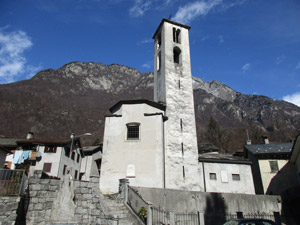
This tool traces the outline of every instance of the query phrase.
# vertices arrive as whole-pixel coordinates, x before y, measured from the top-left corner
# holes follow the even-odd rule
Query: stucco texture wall
[[[202,174],[204,167],[205,178],[206,192],[215,192],[232,193],[251,194],[255,194],[254,182],[252,176],[251,165],[243,164],[216,163],[200,162],[199,164],[200,174]],[[233,180],[232,174],[237,174],[240,176],[240,180]],[[216,180],[210,179],[210,173],[216,173]]]
[[[158,109],[145,104],[137,104],[133,105],[123,105],[121,109],[122,113],[122,117],[107,117],[105,123],[105,128],[103,146],[100,186],[102,193],[107,194],[118,193],[119,179],[126,178],[130,179],[130,182],[135,185],[149,187],[163,187],[163,120],[162,115],[145,116],[144,113],[162,113],[162,111]],[[138,140],[127,140],[127,123],[139,123],[140,136]]]
[[[200,178],[198,170],[198,153],[196,131],[195,123],[194,106],[191,71],[190,62],[189,31],[184,27],[166,22],[161,26],[160,36],[156,38],[155,58],[159,57],[160,53],[161,63],[160,70],[155,72],[154,97],[155,101],[162,101],[166,103],[166,115],[168,119],[165,123],[166,162],[165,166],[166,174],[166,187],[185,190],[200,190]],[[173,28],[180,30],[180,42],[173,41]],[[180,53],[179,58],[179,62],[174,62],[174,51],[177,49]],[[157,50],[157,39],[161,38],[161,46]],[[154,67],[157,69],[157,65]]]
[[[268,162],[273,161],[277,161],[279,170],[283,168],[288,162],[288,160],[270,160],[260,159],[258,160],[261,176],[261,177],[263,185],[264,193],[266,193],[268,189],[270,183],[272,179],[277,173],[278,172],[271,172],[270,163]]]

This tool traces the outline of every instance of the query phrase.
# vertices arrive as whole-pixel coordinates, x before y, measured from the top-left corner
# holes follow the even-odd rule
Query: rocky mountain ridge
[[[50,69],[39,72],[29,80],[0,85],[0,112],[2,124],[0,128],[0,135],[7,137],[24,137],[28,131],[33,131],[37,137],[67,137],[73,132],[79,134],[90,131],[94,135],[83,140],[86,144],[91,144],[95,141],[102,141],[105,114],[109,114],[108,109],[122,99],[139,99],[143,98],[153,100],[153,85],[154,77],[153,73],[141,73],[136,69],[115,64],[107,65],[97,63],[71,62],[56,70]],[[272,141],[287,141],[293,138],[300,130],[300,108],[284,101],[274,100],[264,96],[250,95],[244,95],[217,81],[206,82],[199,78],[193,77],[194,96],[198,141],[203,142],[210,141],[224,151],[232,151],[242,147],[246,139],[246,129],[254,143],[259,142],[260,134],[267,133]]]

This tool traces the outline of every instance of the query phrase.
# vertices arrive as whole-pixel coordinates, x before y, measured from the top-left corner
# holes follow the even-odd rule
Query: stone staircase
[[[123,199],[121,199],[114,195],[106,196],[101,195],[100,200],[103,212],[108,219],[111,220],[115,220],[114,224],[123,225],[143,225],[144,223],[138,219],[128,207],[124,204]]]

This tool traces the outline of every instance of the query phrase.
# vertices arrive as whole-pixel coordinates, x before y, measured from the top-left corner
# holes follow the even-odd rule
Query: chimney
[[[251,141],[249,137],[248,130],[246,130],[247,136],[246,146],[247,145],[251,145]]]
[[[267,136],[265,135],[262,136],[263,142],[263,144],[269,144],[269,140]]]
[[[27,135],[26,139],[28,140],[33,139],[34,135],[34,133],[32,132],[28,132]]]

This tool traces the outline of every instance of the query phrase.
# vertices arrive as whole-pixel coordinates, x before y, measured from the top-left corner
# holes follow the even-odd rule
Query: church
[[[183,190],[192,191],[209,191],[206,187],[206,176],[212,176],[208,171],[204,171],[204,162],[199,162],[193,94],[190,56],[189,33],[190,27],[164,18],[153,35],[155,48],[154,53],[154,101],[144,100],[126,100],[120,101],[110,108],[111,115],[105,117],[102,162],[100,180],[100,189],[103,194],[112,194],[118,192],[119,184],[119,179],[127,178],[132,186]],[[240,179],[240,185],[235,184],[236,192],[254,194],[254,187],[248,184],[253,184],[251,169],[251,165],[242,162],[234,174],[246,173],[247,179]],[[247,181],[248,190],[242,189]],[[232,191],[225,186],[224,190]],[[223,171],[223,179],[226,173]]]

